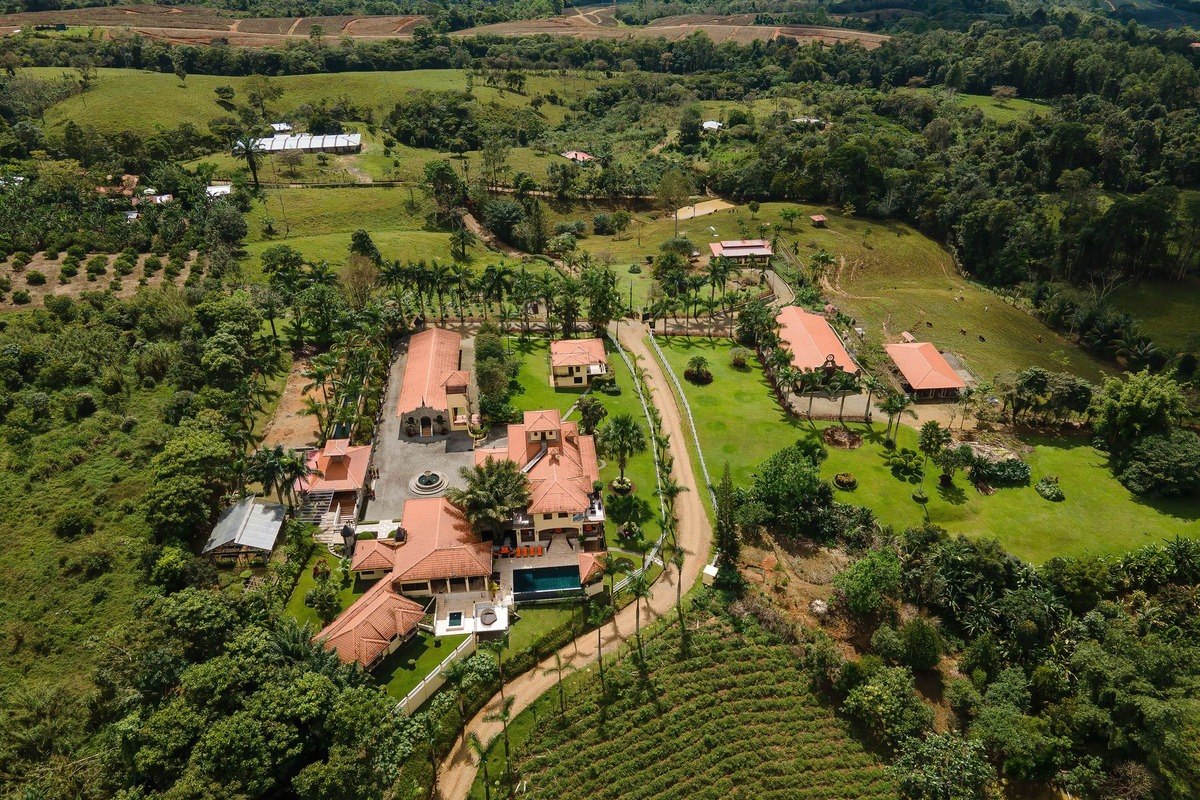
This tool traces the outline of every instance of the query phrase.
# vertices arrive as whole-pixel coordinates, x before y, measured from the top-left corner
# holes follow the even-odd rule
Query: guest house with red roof
[[[456,332],[434,327],[411,336],[397,410],[407,435],[425,437],[448,434],[453,431],[467,431],[470,419],[469,373],[461,369],[461,336]]]
[[[793,306],[788,306],[781,309],[776,319],[780,327],[779,335],[782,345],[791,351],[793,367],[805,372],[822,371],[831,376],[838,371],[857,376],[862,372],[845,348],[840,338],[824,316]]]
[[[323,447],[307,451],[306,462],[312,473],[296,481],[295,488],[305,499],[305,513],[327,530],[335,529],[342,521],[356,519],[359,506],[366,494],[372,448],[368,445],[351,446],[349,439],[329,439]]]
[[[885,349],[894,363],[906,392],[919,399],[954,399],[966,386],[966,382],[931,342],[905,342],[886,344]]]
[[[766,266],[773,255],[773,249],[770,243],[764,239],[751,239],[747,240],[727,240],[708,243],[712,258],[726,258],[740,266]]]
[[[551,371],[551,384],[557,388],[583,388],[589,385],[594,377],[608,374],[608,361],[603,340],[598,338],[551,341],[550,349]]]

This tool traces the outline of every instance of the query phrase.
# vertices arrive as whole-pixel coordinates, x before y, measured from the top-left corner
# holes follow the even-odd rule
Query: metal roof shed
[[[274,503],[258,503],[252,496],[223,511],[202,551],[202,555],[233,556],[247,549],[267,554],[273,549],[286,515],[285,506]]]

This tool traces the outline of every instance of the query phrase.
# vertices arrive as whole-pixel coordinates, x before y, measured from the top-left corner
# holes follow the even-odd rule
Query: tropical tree
[[[930,458],[936,457],[950,442],[952,437],[950,431],[942,428],[936,420],[929,420],[922,425],[918,435],[918,448],[924,456],[922,467],[922,475],[924,475],[925,468]]]
[[[642,570],[635,574],[627,587],[633,599],[635,606],[635,634],[638,650],[639,661],[644,664],[643,644],[641,634],[641,609],[642,601],[648,601],[652,594],[651,586],[646,576],[646,571]]]
[[[245,158],[247,166],[251,173],[253,183],[256,190],[260,188],[258,173],[257,144],[258,138],[250,133],[244,133],[236,139],[233,149],[234,156]]]
[[[905,413],[915,416],[909,409],[913,402],[910,396],[900,393],[889,393],[881,404],[881,408],[887,416],[888,420],[885,436],[893,441],[898,435],[899,420]]]
[[[868,373],[862,377],[862,386],[867,389],[866,412],[866,418],[868,422],[872,419],[872,402],[874,394],[884,386],[883,382],[872,374]]]
[[[612,607],[605,604],[597,603],[589,605],[587,622],[596,629],[597,637],[597,662],[602,692],[606,692],[603,655],[602,651],[603,645],[603,626],[611,615]]]
[[[468,737],[469,745],[479,764],[482,773],[484,786],[485,800],[491,800],[491,784],[487,759],[487,750],[475,732],[469,732]]]
[[[705,384],[711,382],[713,377],[709,365],[708,359],[702,355],[694,355],[688,361],[685,370],[685,378],[695,383],[700,383]]]
[[[603,577],[608,579],[609,585],[609,594],[611,598],[614,594],[614,590],[615,580],[617,576],[630,572],[634,566],[633,561],[624,556],[617,556],[610,550],[602,560],[602,573]]]
[[[494,536],[500,533],[515,513],[527,507],[530,499],[529,481],[517,463],[507,459],[496,459],[490,456],[484,462],[471,468],[463,467],[459,472],[466,484],[463,489],[453,488],[446,494],[450,501],[460,508],[476,530],[489,532]]]
[[[644,429],[638,423],[631,413],[623,413],[613,417],[609,423],[600,430],[597,445],[606,456],[616,458],[619,469],[619,481],[625,483],[624,474],[629,458],[646,450],[647,441]]]
[[[847,395],[858,391],[859,385],[857,377],[843,372],[838,372],[835,377],[835,387],[840,395],[839,412],[838,416],[839,422],[844,424],[844,406]]]

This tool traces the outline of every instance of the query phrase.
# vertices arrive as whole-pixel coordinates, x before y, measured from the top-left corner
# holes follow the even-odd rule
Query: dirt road
[[[681,576],[685,592],[698,578],[709,557],[712,531],[702,503],[703,488],[697,486],[687,447],[682,417],[667,380],[645,341],[647,330],[643,325],[623,322],[619,327],[620,341],[627,351],[638,356],[646,372],[646,381],[663,419],[664,430],[670,435],[675,477],[688,490],[678,497],[676,509],[679,519],[679,544],[687,553]],[[466,800],[477,771],[476,760],[457,738],[456,745],[441,765],[439,795],[444,800]],[[514,700],[513,713],[518,713],[556,685],[552,657],[507,684],[506,695]],[[643,623],[672,612],[679,576],[669,567],[654,585],[652,596],[643,607]],[[634,634],[635,610],[631,603],[602,629],[603,653],[613,652]],[[558,651],[565,664],[585,668],[596,663],[597,638],[594,630]],[[497,693],[469,723],[467,730],[486,742],[492,741],[502,731],[499,722],[484,720],[500,708],[500,698]]]

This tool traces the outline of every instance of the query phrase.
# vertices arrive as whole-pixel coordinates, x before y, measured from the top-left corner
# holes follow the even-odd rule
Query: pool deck
[[[513,572],[519,570],[574,566],[578,570],[579,562],[579,550],[569,546],[565,540],[556,537],[541,556],[501,558],[494,558],[493,569],[500,574],[501,595],[511,602],[514,590]]]

